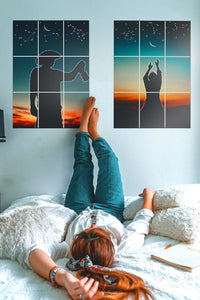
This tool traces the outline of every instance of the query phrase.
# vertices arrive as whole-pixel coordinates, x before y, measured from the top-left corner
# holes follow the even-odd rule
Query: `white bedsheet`
[[[153,287],[161,290],[163,292],[155,291],[154,294],[155,298],[159,300],[163,299],[186,300],[200,300],[200,269],[195,271],[194,273],[190,273],[180,270],[159,262],[154,261],[149,258],[151,253],[157,249],[163,249],[170,243],[173,245],[178,242],[164,237],[149,235],[146,239],[144,247],[136,252],[130,257],[124,255],[115,267],[122,270],[128,271],[140,276]],[[48,281],[41,278],[32,271],[23,269],[17,262],[5,259],[0,259],[0,299],[17,300],[39,300],[56,299],[63,300],[70,299],[65,290],[61,288],[53,288]],[[64,267],[66,263],[66,259],[61,259],[56,263]]]

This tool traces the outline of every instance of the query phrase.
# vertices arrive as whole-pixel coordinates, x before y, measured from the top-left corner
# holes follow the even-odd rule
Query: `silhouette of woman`
[[[162,75],[161,71],[159,67],[159,61],[158,59],[155,63],[155,64],[157,68],[157,74],[154,72],[149,73],[153,66],[150,62],[148,69],[143,78],[144,83],[146,90],[146,100],[141,110],[141,127],[145,128],[148,127],[163,127],[164,125],[164,121],[163,110],[160,99],[160,92],[162,81]]]
[[[61,111],[62,109],[60,96],[60,84],[63,80],[63,72],[52,68],[56,59],[60,58],[60,54],[54,51],[44,51],[37,60],[37,63],[42,66],[38,68],[33,69],[31,73],[30,86],[30,110],[32,115],[37,117],[36,127],[45,128],[62,128],[62,120]],[[74,80],[79,73],[84,81],[87,81],[89,79],[88,75],[85,70],[85,63],[82,59],[70,73],[64,73],[64,81],[70,81]],[[37,107],[36,105],[36,101],[38,97],[37,91],[39,91],[39,99]],[[39,80],[37,79],[39,74]]]

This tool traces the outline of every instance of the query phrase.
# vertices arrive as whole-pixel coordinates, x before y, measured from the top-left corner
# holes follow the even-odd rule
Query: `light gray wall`
[[[200,147],[199,131],[200,127],[200,104],[199,95],[200,61],[199,57],[200,49],[200,38],[199,34],[200,22],[200,0],[169,0],[165,1],[157,0],[126,0],[122,1],[110,0],[76,0],[72,1],[64,0],[55,1],[49,0],[22,1],[0,0],[0,35],[1,39],[0,54],[1,67],[0,78],[0,108],[4,109],[7,143],[0,143],[0,187],[2,208],[6,208],[12,201],[22,196],[38,194],[57,194],[65,191],[69,182],[72,171],[73,159],[73,146],[75,129],[12,129],[12,20],[54,20],[77,20],[81,19],[90,20],[90,94],[96,96],[100,114],[99,131],[110,143],[115,150],[120,160],[120,164],[124,185],[125,195],[134,195],[142,190],[146,186],[154,189],[168,185],[200,182],[200,165],[199,161]],[[191,72],[192,94],[191,129],[113,129],[113,20],[127,20],[192,20],[192,54]]]

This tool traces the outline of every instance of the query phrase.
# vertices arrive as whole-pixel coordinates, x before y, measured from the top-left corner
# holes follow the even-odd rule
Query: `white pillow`
[[[32,244],[46,241],[53,242],[59,242],[63,240],[68,227],[72,220],[76,217],[76,213],[74,211],[59,204],[53,203],[53,199],[55,200],[53,196],[49,198],[46,196],[36,196],[32,197],[28,197],[15,201],[10,207],[0,214],[0,258],[9,258],[13,260],[18,260],[20,264],[26,267],[23,263],[26,251]]]
[[[153,208],[154,210],[158,210],[173,207],[179,207],[183,206],[190,207],[194,207],[200,205],[200,184],[190,184],[186,185],[179,185],[171,186],[156,190],[156,192],[153,203]]]
[[[136,196],[137,197],[126,196],[124,200],[124,205],[125,207],[123,212],[123,216],[125,220],[132,220],[135,216],[138,211],[142,208],[143,202],[144,202],[142,197]]]
[[[156,190],[156,193],[154,197],[153,204],[153,211],[174,207],[200,207],[200,184],[189,184],[187,185],[181,185],[171,186]],[[123,214],[125,220],[130,220],[134,218],[136,214],[141,208],[143,204],[143,198],[138,196],[136,197],[125,197],[125,208]]]
[[[166,236],[170,238],[184,242],[189,242],[200,241],[200,210],[194,207],[179,207],[175,208],[170,208],[157,211],[155,213],[150,224],[150,233],[155,235]]]
[[[154,216],[150,224],[150,233],[158,235],[165,236],[181,241],[191,241],[200,240],[200,184],[191,184],[189,185],[185,185],[171,186],[157,190],[154,199],[153,204]],[[136,214],[141,208],[143,203],[143,198],[139,197],[125,197],[125,207],[123,215],[125,220],[132,220]]]

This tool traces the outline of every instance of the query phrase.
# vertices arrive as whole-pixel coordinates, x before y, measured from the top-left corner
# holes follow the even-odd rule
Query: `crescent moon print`
[[[156,47],[158,46],[151,43],[153,42],[149,41],[150,46],[155,48]]]
[[[47,29],[47,28],[44,24],[44,29],[45,31],[50,32],[52,30]]]

